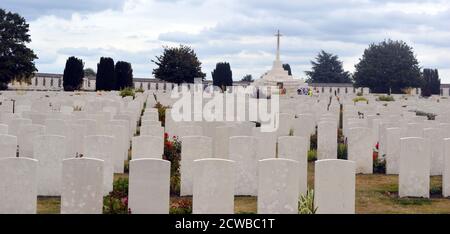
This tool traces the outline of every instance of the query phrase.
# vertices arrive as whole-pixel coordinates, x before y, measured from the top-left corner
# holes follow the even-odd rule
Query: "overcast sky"
[[[83,0],[71,1],[49,0],[2,0],[1,7],[21,14],[29,21],[32,41],[30,45],[40,58],[35,62],[40,72],[62,73],[67,56],[76,56],[85,60],[85,67],[95,68],[100,56],[107,56],[132,63],[135,77],[151,77],[154,66],[151,61],[157,55],[161,54],[163,45],[187,44],[193,47],[203,64],[203,72],[211,79],[211,71],[217,62],[226,61],[231,63],[234,80],[239,80],[246,74],[252,74],[254,78],[258,78],[270,68],[275,56],[276,39],[273,35],[278,28],[284,35],[281,42],[281,60],[291,65],[294,77],[305,78],[304,71],[311,69],[310,62],[321,49],[338,55],[343,62],[346,70],[353,72],[354,66],[359,60],[365,48],[371,43],[377,43],[385,39],[403,40],[413,47],[422,68],[438,68],[443,83],[450,83],[450,1],[442,0],[317,0],[311,1],[289,0],[101,0]]]

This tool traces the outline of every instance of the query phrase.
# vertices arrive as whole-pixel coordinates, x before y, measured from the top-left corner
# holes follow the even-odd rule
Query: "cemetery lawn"
[[[442,181],[441,176],[435,176],[431,177],[431,186],[430,184],[431,199],[405,198],[400,199],[397,195],[398,189],[398,176],[375,174],[373,175],[356,175],[356,213],[361,214],[412,214],[435,213],[450,213],[450,199],[446,199],[441,197],[442,185]],[[235,198],[235,214],[245,214],[256,213],[257,207],[257,202],[255,197],[239,196]],[[37,209],[39,214],[50,214],[59,213],[60,199],[55,197],[39,197]],[[314,163],[309,163],[308,168],[308,186],[313,189],[314,179]],[[127,177],[127,174],[116,174],[115,179]],[[172,197],[170,202],[176,202],[180,197]]]

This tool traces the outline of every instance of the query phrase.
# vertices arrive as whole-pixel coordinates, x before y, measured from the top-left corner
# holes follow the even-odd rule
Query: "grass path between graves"
[[[440,213],[450,213],[450,199],[445,199],[441,197],[442,184],[440,176],[435,176],[431,178],[430,193],[431,191],[431,199],[399,199],[397,195],[398,189],[398,176],[384,175],[375,174],[377,175],[357,175],[356,180],[356,212],[359,214],[396,214],[400,213],[405,214]],[[57,214],[60,210],[60,198],[56,197],[38,197],[38,214]],[[257,205],[256,197],[235,197],[235,213],[240,214],[256,213]],[[308,173],[308,185],[313,189],[314,179],[314,164],[309,162]],[[125,174],[116,174],[115,179],[129,176]],[[177,201],[180,197],[172,197],[171,202]]]

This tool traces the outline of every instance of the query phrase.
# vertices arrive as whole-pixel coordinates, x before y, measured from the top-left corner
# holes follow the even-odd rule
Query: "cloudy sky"
[[[29,21],[32,40],[30,45],[40,57],[36,62],[39,72],[62,73],[67,56],[76,56],[85,60],[85,67],[96,68],[96,64],[101,56],[109,56],[117,60],[132,62],[135,77],[152,77],[152,59],[161,53],[163,45],[187,44],[193,47],[203,64],[203,69],[209,80],[211,71],[217,62],[226,61],[231,63],[234,80],[238,80],[248,73],[258,78],[270,68],[275,56],[275,33],[278,28],[283,33],[281,57],[283,62],[291,64],[294,75],[299,78],[305,78],[304,71],[310,70],[310,62],[321,49],[338,55],[344,63],[345,69],[353,72],[355,66],[368,44],[381,41],[388,38],[405,41],[413,48],[422,67],[439,69],[442,81],[450,84],[450,1],[446,0],[304,0],[141,0],[83,0],[71,1],[49,0],[2,0],[1,7],[21,14]]]

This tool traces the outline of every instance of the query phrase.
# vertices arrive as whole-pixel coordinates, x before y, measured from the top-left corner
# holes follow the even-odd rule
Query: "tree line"
[[[421,68],[411,47],[402,41],[386,40],[377,44],[373,43],[366,49],[359,61],[355,66],[355,72],[351,74],[343,69],[343,65],[338,56],[321,50],[315,59],[311,61],[312,69],[305,72],[308,83],[351,83],[356,87],[367,87],[376,93],[402,93],[406,88],[420,87],[424,96],[440,93],[440,81],[437,69]],[[33,61],[39,57],[25,45],[31,42],[29,27],[24,18],[17,14],[0,9],[0,90],[7,89],[7,84],[12,81],[28,82],[37,70]],[[64,90],[71,91],[81,89],[84,76],[96,76],[96,90],[118,90],[128,87],[133,87],[133,70],[130,63],[123,61],[115,63],[112,58],[102,57],[97,65],[97,72],[90,68],[84,69],[84,62],[80,59],[73,56],[68,58],[64,69],[63,82]],[[205,79],[206,74],[202,72],[201,63],[194,50],[190,46],[181,45],[177,47],[163,47],[163,53],[151,61],[157,66],[153,71],[154,78],[173,83],[193,83],[195,78]],[[211,73],[214,85],[224,88],[233,84],[233,73],[229,62],[219,62]],[[252,82],[254,78],[250,75],[245,75],[240,81],[247,82]],[[283,68],[292,76],[292,71],[289,64],[283,64]]]
[[[67,59],[63,75],[63,86],[65,91],[73,91],[81,89],[84,77],[95,76],[96,78],[96,90],[101,91],[121,90],[128,87],[132,88],[134,87],[133,76],[133,70],[130,63],[123,61],[118,61],[115,65],[113,59],[108,57],[102,57],[97,65],[97,72],[95,72],[90,68],[84,69],[84,62],[80,59],[73,56]]]

